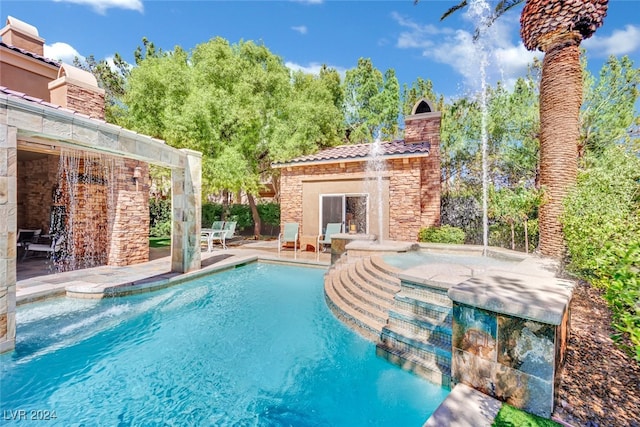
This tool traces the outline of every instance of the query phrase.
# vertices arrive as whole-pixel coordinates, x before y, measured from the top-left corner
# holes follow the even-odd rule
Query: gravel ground
[[[610,336],[614,332],[610,325],[611,313],[602,297],[601,292],[585,283],[580,283],[576,287],[571,304],[571,329],[565,363],[561,373],[561,381],[556,400],[556,408],[552,418],[557,421],[571,426],[606,427],[627,426],[640,427],[640,365],[615,346]]]

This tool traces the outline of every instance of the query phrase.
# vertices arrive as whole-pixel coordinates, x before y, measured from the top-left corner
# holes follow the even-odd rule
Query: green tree
[[[158,53],[146,43],[147,53],[132,71],[125,100],[132,126],[136,130],[164,139],[173,146],[198,150],[203,153],[203,190],[206,195],[215,192],[244,192],[248,198],[254,220],[256,236],[260,233],[260,221],[254,197],[259,191],[261,183],[270,173],[269,165],[275,160],[283,160],[338,143],[342,117],[335,105],[330,83],[332,72],[326,69],[326,79],[308,77],[301,74],[292,75],[279,56],[272,54],[264,45],[242,41],[233,45],[220,37],[197,46],[189,53],[177,46],[173,51]]]
[[[630,141],[629,131],[634,124],[640,124],[639,116],[635,116],[635,104],[639,96],[640,78],[640,69],[634,67],[633,61],[626,56],[619,58],[611,56],[600,70],[597,80],[586,68],[586,60],[583,60],[583,70],[585,99],[581,111],[580,118],[581,122],[580,153],[589,152],[601,153],[605,149],[617,143]]]
[[[381,137],[394,137],[397,133],[397,123],[400,107],[400,89],[394,70],[387,70],[384,75],[374,66],[369,58],[360,58],[356,68],[347,71],[343,85],[344,100],[343,109],[346,126],[347,140],[352,143],[357,143],[374,140],[378,131]]]
[[[525,3],[520,16],[521,29],[520,33],[525,47],[529,50],[540,50],[545,52],[540,85],[540,182],[546,192],[545,202],[540,208],[540,248],[542,255],[560,258],[564,251],[563,233],[559,219],[562,212],[562,201],[576,180],[579,136],[579,117],[582,100],[582,81],[579,46],[582,40],[590,37],[601,26],[608,7],[608,0],[588,0],[574,3],[561,0],[506,0],[498,2],[492,14],[476,29],[476,37],[480,35],[482,25],[490,25],[499,17],[517,5]],[[442,19],[468,5],[467,0],[463,0],[443,14]]]
[[[378,115],[377,121],[379,122],[379,137],[382,139],[392,139],[398,136],[399,132],[399,123],[398,123],[400,104],[400,87],[394,69],[390,69],[385,72],[382,90],[372,98],[372,108]]]
[[[402,114],[405,116],[410,115],[414,106],[420,99],[424,98],[434,103],[435,108],[439,111],[442,111],[444,107],[444,98],[442,95],[438,96],[434,91],[432,81],[428,79],[426,81],[419,76],[411,85],[410,87],[405,84],[403,85],[402,96]]]
[[[105,59],[98,60],[92,55],[87,56],[83,62],[77,55],[73,61],[73,65],[91,73],[95,76],[99,87],[105,90],[105,118],[108,123],[121,124],[125,113],[122,107],[122,99],[126,90],[126,81],[130,71],[130,67],[117,52],[113,58],[113,66]]]

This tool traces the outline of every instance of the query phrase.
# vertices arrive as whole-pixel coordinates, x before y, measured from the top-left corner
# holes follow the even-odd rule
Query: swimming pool
[[[0,356],[0,395],[2,399],[3,424],[24,426],[23,414],[28,419],[56,415],[46,425],[93,425],[122,426],[137,425],[330,426],[421,426],[449,392],[375,357],[375,346],[341,324],[327,309],[323,295],[323,270],[267,264],[252,264],[149,294],[101,300],[60,299],[19,307],[16,351]]]
[[[521,260],[515,258],[512,260],[479,255],[438,252],[418,251],[420,250],[403,253],[384,255],[383,258],[385,262],[393,266],[404,270],[425,264],[436,264],[445,265],[450,264],[457,265],[461,265],[476,269],[491,268],[498,268],[511,269],[516,267]]]

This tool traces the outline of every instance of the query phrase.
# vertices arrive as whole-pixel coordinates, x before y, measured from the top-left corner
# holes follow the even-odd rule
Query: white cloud
[[[73,64],[73,61],[76,56],[82,60],[86,59],[74,48],[66,43],[61,42],[57,42],[50,45],[46,44],[44,46],[44,56],[51,59],[58,60],[68,64]]]
[[[400,48],[421,50],[424,57],[439,63],[448,65],[457,73],[462,76],[467,89],[478,90],[481,84],[480,75],[480,63],[485,63],[487,81],[492,84],[499,80],[503,81],[508,86],[513,84],[517,78],[526,75],[528,65],[532,62],[535,56],[541,57],[542,53],[528,52],[520,41],[515,45],[511,40],[514,30],[518,24],[517,20],[511,20],[505,19],[494,22],[492,26],[484,30],[482,35],[479,39],[474,41],[473,34],[469,31],[446,28],[435,28],[430,25],[420,25],[409,19],[394,15],[394,19],[402,27],[408,30],[399,34],[396,46]]]
[[[299,26],[292,26],[291,29],[303,35],[308,33],[308,28],[305,26],[303,25]]]
[[[632,53],[640,48],[640,27],[632,25],[626,25],[623,30],[618,29],[614,30],[610,36],[600,36],[596,34],[592,38],[585,40],[582,44],[591,55],[603,57],[607,57],[611,55],[619,56]]]
[[[322,63],[312,62],[307,65],[302,65],[289,61],[284,64],[289,68],[294,71],[302,71],[309,74],[319,75],[320,70],[323,65]],[[332,68],[336,70],[340,75],[343,79],[346,72],[346,68],[342,67],[327,65],[328,68]]]
[[[143,12],[143,5],[142,0],[53,0],[57,2],[66,2],[83,5],[87,5],[93,8],[97,13],[104,14],[108,8],[115,8],[138,11],[139,12]]]
[[[448,28],[440,28],[433,25],[421,25],[393,11],[392,17],[400,26],[407,29],[399,34],[396,46],[400,48],[423,48],[432,46],[433,44],[432,38],[444,34],[452,34],[452,30]]]
[[[315,5],[316,4],[321,4],[325,1],[323,0],[290,0],[293,2],[307,4]]]

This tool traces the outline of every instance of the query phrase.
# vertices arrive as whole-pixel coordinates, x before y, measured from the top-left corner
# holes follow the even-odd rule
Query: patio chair
[[[50,257],[55,261],[61,253],[63,244],[65,240],[64,235],[59,235],[53,237],[50,244],[36,243],[31,243],[26,246],[23,258],[24,260],[30,254],[39,253],[43,253]]]
[[[235,221],[228,221],[224,223],[224,226],[221,230],[211,233],[211,237],[212,245],[214,240],[216,240],[222,245],[223,249],[227,250],[226,241],[235,238],[235,230],[237,222]]]
[[[28,245],[33,243],[37,243],[41,233],[41,229],[19,229],[16,238],[16,244],[17,248],[21,248],[25,249]]]
[[[209,229],[205,228],[201,230],[201,244],[206,242],[208,251],[211,252],[213,248],[212,235],[215,233],[221,232],[223,229],[226,221],[214,221]]]
[[[18,229],[18,232],[16,236],[17,247],[25,247],[24,243],[36,243],[41,233],[41,229]]]
[[[326,251],[326,245],[331,245],[331,236],[342,232],[342,223],[328,223],[325,230],[324,234],[319,235],[317,239],[317,248],[318,253],[320,250],[322,244],[322,252]]]
[[[278,253],[279,255],[283,244],[290,243],[294,243],[294,257],[297,253],[297,246],[299,234],[299,223],[285,223],[283,232],[279,234],[278,239]]]

